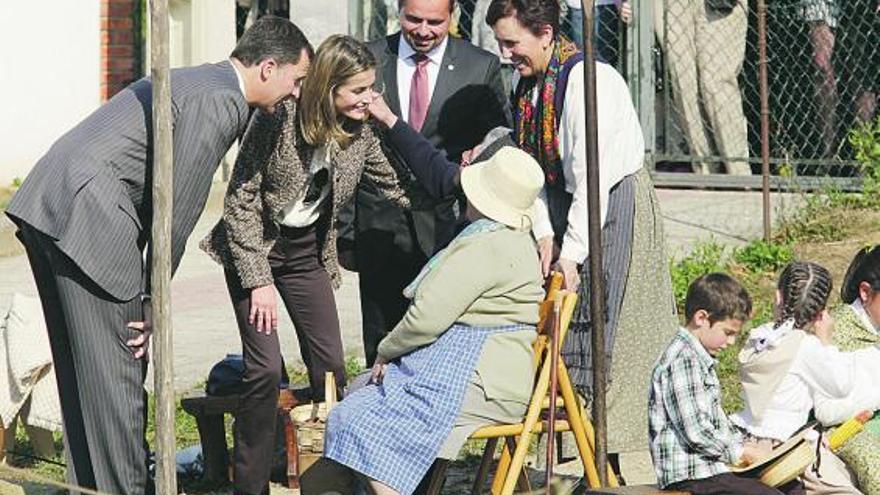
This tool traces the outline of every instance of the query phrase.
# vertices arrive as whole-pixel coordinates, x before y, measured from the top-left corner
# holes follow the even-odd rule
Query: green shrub
[[[726,271],[728,266],[724,257],[724,247],[714,240],[697,244],[689,254],[680,260],[672,259],[670,265],[671,276],[676,303],[680,313],[683,313],[684,302],[689,284],[698,277],[708,273]]]
[[[855,158],[859,162],[862,172],[869,178],[876,180],[880,179],[880,115],[872,122],[866,122],[858,125],[849,131],[848,139],[853,148]]]
[[[733,259],[739,264],[752,273],[775,272],[779,270],[793,259],[793,251],[790,245],[786,243],[781,243],[767,242],[763,240],[755,240],[743,247],[733,250]]]

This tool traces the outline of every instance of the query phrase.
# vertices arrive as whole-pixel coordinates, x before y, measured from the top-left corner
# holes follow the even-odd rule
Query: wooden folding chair
[[[480,494],[494,456],[498,440],[503,438],[505,441],[491,489],[493,495],[510,495],[518,485],[520,491],[526,491],[530,489],[523,467],[531,436],[548,431],[548,422],[544,412],[549,406],[552,352],[559,353],[570,325],[577,302],[577,294],[560,290],[562,279],[561,274],[554,274],[548,285],[546,296],[539,310],[538,337],[534,345],[534,363],[537,371],[535,384],[526,415],[521,423],[488,426],[481,428],[472,434],[470,439],[487,439],[483,455],[472,490],[473,495]],[[556,410],[565,412],[564,419],[555,420],[555,432],[572,431],[589,485],[597,488],[600,484],[595,459],[594,431],[578,396],[573,389],[567,368],[562,359],[557,359],[558,391]],[[559,322],[559,340],[554,351],[550,343],[552,325],[557,317]],[[617,481],[609,464],[607,469],[609,485],[617,487]],[[431,480],[429,493],[438,493],[442,483]]]

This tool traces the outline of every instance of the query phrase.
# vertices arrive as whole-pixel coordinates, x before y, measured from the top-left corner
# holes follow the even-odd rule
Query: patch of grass
[[[26,469],[41,477],[60,482],[65,481],[63,442],[61,433],[53,433],[54,455],[44,460],[38,455],[26,433],[26,429],[19,423],[15,433],[15,441],[11,452],[7,452],[7,462],[14,467]]]
[[[13,195],[13,190],[10,188],[0,187],[0,210],[5,210],[6,207],[11,199]]]

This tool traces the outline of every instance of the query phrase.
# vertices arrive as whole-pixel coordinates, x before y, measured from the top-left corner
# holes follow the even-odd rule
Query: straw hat
[[[776,460],[761,472],[759,479],[763,484],[773,487],[777,487],[792,481],[806,471],[806,469],[816,460],[816,448],[813,443],[805,439],[803,439],[792,449]]]
[[[736,474],[747,473],[756,475],[763,484],[773,487],[778,487],[793,480],[803,473],[816,460],[816,442],[819,441],[818,434],[810,425],[794,435],[785,442],[773,448],[768,455],[746,466],[728,466],[730,471]]]
[[[537,196],[544,184],[543,172],[537,162],[527,153],[517,148],[506,146],[500,149],[488,160],[463,168],[461,175],[461,185],[467,198],[474,207],[487,217],[516,229],[525,230],[532,228],[534,214],[533,205]]]

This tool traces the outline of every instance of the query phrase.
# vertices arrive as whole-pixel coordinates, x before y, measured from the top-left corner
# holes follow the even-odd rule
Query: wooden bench
[[[186,412],[195,417],[201,444],[205,470],[204,479],[210,483],[221,484],[230,479],[229,467],[230,463],[226,438],[224,414],[235,414],[239,404],[239,395],[217,396],[210,396],[200,392],[182,399],[181,406]],[[285,441],[288,458],[287,473],[289,486],[298,488],[298,477],[296,433],[290,418],[290,410],[297,405],[310,402],[311,388],[306,387],[283,389],[279,391],[278,410],[282,417],[285,430]]]
[[[675,491],[665,491],[661,490],[655,485],[635,485],[631,486],[625,486],[610,488],[592,488],[587,490],[583,495],[691,495],[687,492]]]

